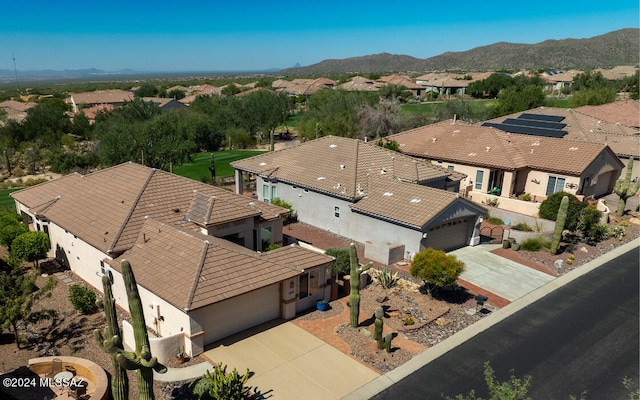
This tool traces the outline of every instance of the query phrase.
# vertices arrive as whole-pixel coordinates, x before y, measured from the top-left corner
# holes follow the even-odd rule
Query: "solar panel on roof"
[[[567,125],[563,123],[551,122],[540,120],[529,119],[517,118],[508,118],[502,122],[503,124],[528,126],[541,128],[561,130]]]
[[[533,120],[539,120],[553,122],[559,122],[565,119],[565,116],[553,115],[540,114],[522,113],[518,118]]]
[[[506,124],[500,123],[502,124],[485,122],[481,126],[487,126],[496,128],[506,132],[548,137],[561,138],[568,133],[561,130],[540,128],[531,126],[515,125]]]

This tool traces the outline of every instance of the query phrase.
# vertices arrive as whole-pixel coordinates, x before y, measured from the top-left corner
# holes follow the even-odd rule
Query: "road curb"
[[[342,398],[348,400],[368,399],[372,397],[401,380],[412,373],[473,337],[512,315],[559,288],[588,273],[619,256],[639,247],[640,239],[635,239],[610,251],[597,258],[592,260],[520,298],[503,308],[492,313],[434,346],[429,348],[399,367],[377,378],[353,392]]]

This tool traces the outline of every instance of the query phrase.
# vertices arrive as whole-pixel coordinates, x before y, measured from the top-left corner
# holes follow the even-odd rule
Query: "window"
[[[270,187],[268,185],[264,184],[263,187],[263,201],[266,202],[270,202],[270,198],[269,195],[270,191]]]
[[[299,285],[300,289],[299,298],[301,299],[309,297],[317,294],[319,290],[318,285],[319,276],[319,271],[316,270],[301,274],[299,280]]]
[[[269,202],[273,199],[277,198],[277,188],[275,184],[273,183],[270,184],[266,182],[264,182],[263,187],[263,201],[265,202]]]
[[[565,178],[552,176],[549,176],[548,182],[545,195],[546,194],[548,196],[554,193],[563,191],[565,184]]]
[[[274,183],[271,187],[271,199],[274,199],[278,197],[277,194],[277,188],[275,184]]]
[[[334,207],[334,217],[336,218],[340,218],[340,207],[336,207],[338,206]]]
[[[448,170],[453,171],[454,171],[454,165],[448,165],[447,168]]]
[[[484,174],[484,171],[482,170],[477,170],[476,174],[475,187],[476,190],[482,190]]]

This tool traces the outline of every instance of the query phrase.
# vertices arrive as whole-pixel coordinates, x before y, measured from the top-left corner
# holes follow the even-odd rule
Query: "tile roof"
[[[332,261],[331,257],[300,248],[288,246],[274,251],[261,254],[225,240],[163,223],[147,218],[139,232],[133,247],[115,260],[106,260],[115,269],[120,271],[120,263],[124,258],[129,261],[136,276],[136,282],[181,310],[189,311],[237,296],[299,275],[302,269],[326,264]]]
[[[21,112],[25,112],[29,109],[37,105],[37,103],[33,102],[24,102],[13,100],[8,100],[0,102],[0,108],[4,108],[4,109],[17,111]]]
[[[86,175],[72,174],[56,180],[13,192],[11,196],[34,212],[46,216],[50,221],[67,230],[101,251],[119,253],[132,247],[147,216],[162,222],[199,229],[194,225],[183,220],[195,195],[216,196],[215,206],[210,210],[209,225],[215,225],[246,218],[260,217],[266,219],[280,218],[287,210],[267,203],[257,202],[229,191],[166,172],[129,162]]]
[[[548,107],[537,108],[501,117],[488,121],[491,122],[501,122],[508,118],[516,118],[523,113],[555,115],[560,115],[566,118],[561,122],[568,125],[563,129],[568,132],[563,138],[564,140],[584,141],[596,143],[606,144],[619,156],[625,157],[632,156],[636,157],[640,156],[640,133],[637,128],[627,126],[602,120],[586,114],[577,110],[571,109]]]
[[[634,128],[640,128],[640,100],[622,100],[597,106],[584,106],[576,108],[575,111],[579,112],[598,119],[611,123],[617,123]]]
[[[527,167],[570,175],[578,176],[604,151],[610,151],[604,144],[517,134],[510,134],[491,127],[449,120],[400,133],[388,137],[398,143],[402,152],[414,156],[469,165],[510,170],[515,170]]]
[[[410,182],[425,183],[433,180],[444,179],[451,175],[449,171],[426,162],[359,140],[333,136],[327,136],[284,149],[233,162],[232,167],[264,176],[272,176],[281,181],[351,200],[363,197],[366,193],[370,176],[389,174]]]
[[[133,101],[134,97],[133,93],[129,91],[113,89],[114,90],[98,90],[90,92],[85,92],[72,94],[66,101],[70,103],[72,102],[76,105],[83,104],[123,103],[126,102]]]
[[[376,177],[377,182],[372,187],[367,196],[358,202],[350,206],[352,210],[385,220],[389,220],[409,227],[413,229],[420,229],[456,201],[462,201],[472,205],[468,201],[461,199],[457,193],[399,181],[389,177]]]

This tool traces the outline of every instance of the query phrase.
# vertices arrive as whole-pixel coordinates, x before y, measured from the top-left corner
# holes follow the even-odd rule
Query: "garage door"
[[[435,249],[447,251],[466,246],[469,242],[470,235],[470,231],[469,227],[471,220],[470,218],[463,218],[453,220],[431,227],[428,232],[427,237],[423,242],[423,247],[431,247]]]
[[[279,317],[280,315],[280,299],[279,284],[274,284],[267,287],[250,292],[212,305],[203,310],[203,318],[204,344],[206,345],[231,335]]]

